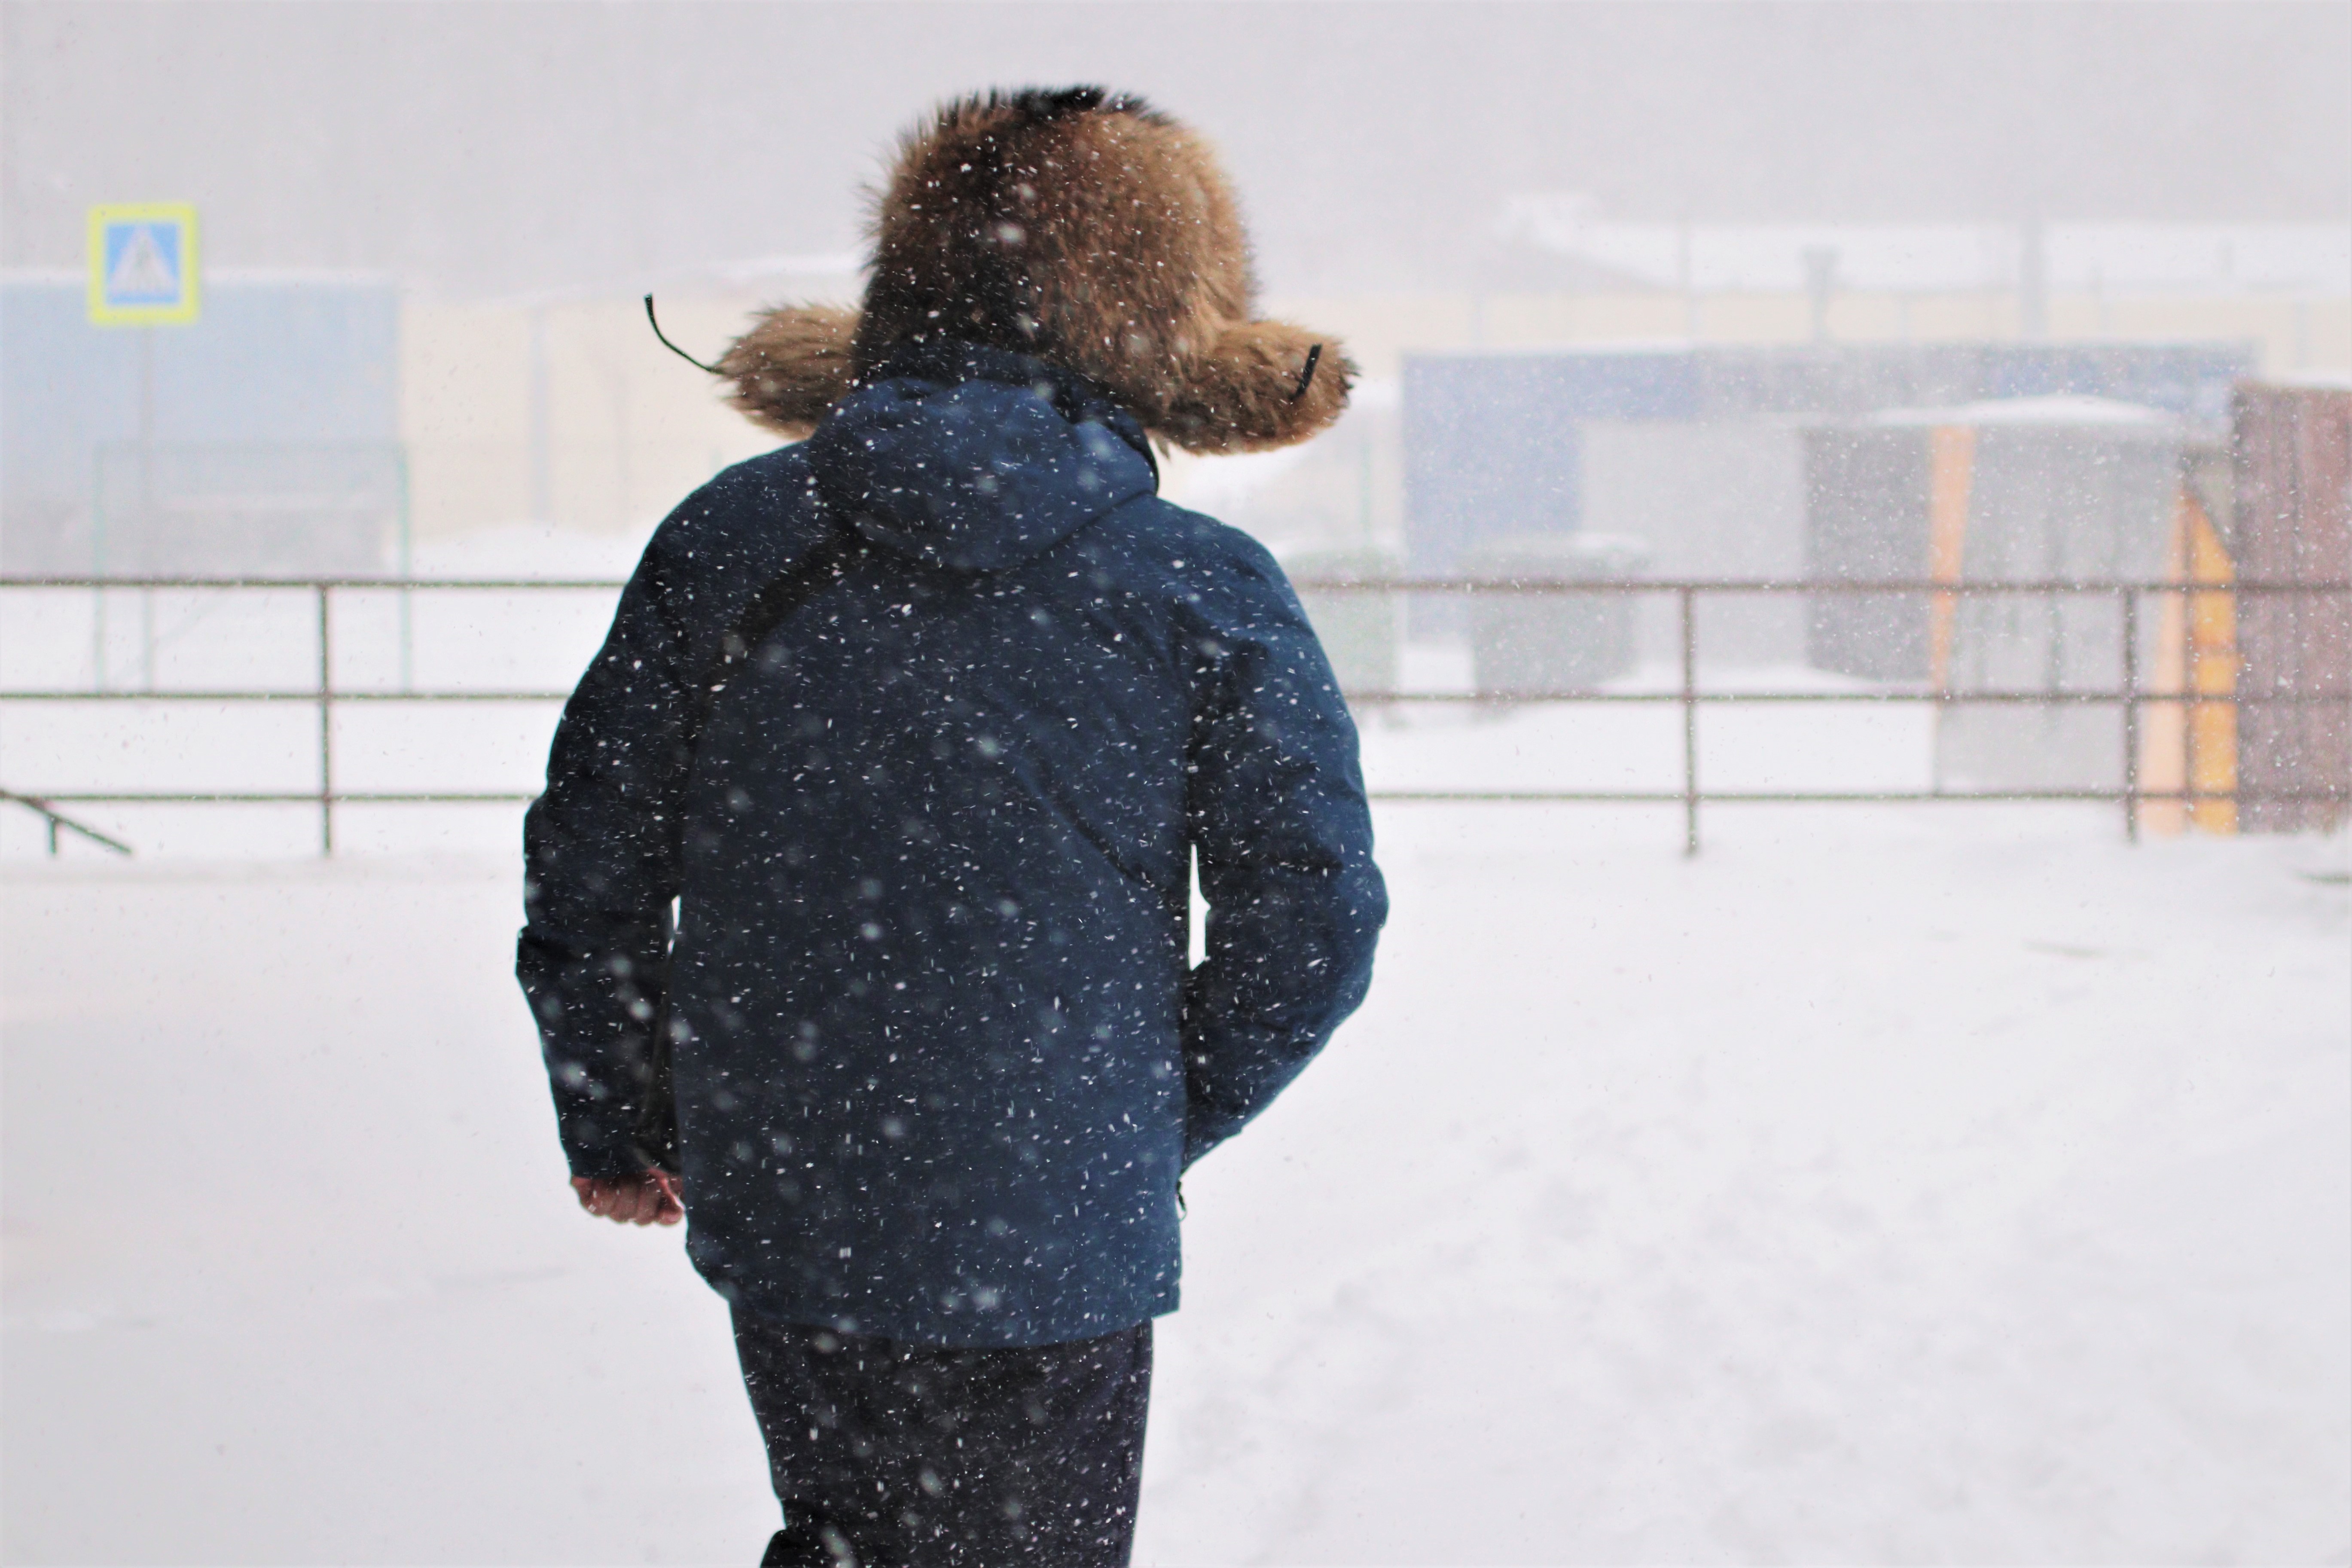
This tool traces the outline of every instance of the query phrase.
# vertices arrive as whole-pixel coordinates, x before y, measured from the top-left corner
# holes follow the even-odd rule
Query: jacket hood
[[[1133,418],[1086,378],[1031,357],[981,346],[951,342],[912,346],[891,358],[876,382],[843,399],[819,425],[805,447],[820,498],[864,538],[919,562],[968,574],[1001,570],[1027,561],[1130,500],[1155,491],[1158,477],[1146,434]]]

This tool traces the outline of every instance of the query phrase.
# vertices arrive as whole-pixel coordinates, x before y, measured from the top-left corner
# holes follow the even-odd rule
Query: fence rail
[[[49,854],[54,858],[58,852],[60,832],[70,832],[117,854],[127,857],[133,853],[131,847],[56,809],[53,802],[47,798],[0,789],[0,802],[25,807],[44,820]]]
[[[2151,705],[2259,707],[2352,705],[2352,691],[2222,694],[2147,689],[2140,681],[2139,604],[2148,595],[2352,595],[2352,581],[2200,583],[2047,580],[1985,584],[1919,580],[1606,580],[1556,576],[1487,578],[1397,575],[1296,578],[1294,587],[1308,595],[1672,596],[1677,606],[1681,680],[1674,689],[1627,692],[1572,689],[1496,691],[1348,690],[1351,706],[1674,705],[1681,710],[1682,785],[1675,790],[1373,790],[1372,798],[1385,801],[1681,805],[1687,854],[1698,851],[1700,807],[1708,804],[1871,804],[1980,802],[2084,802],[2119,805],[2128,837],[2138,838],[2142,807],[2149,803],[2352,803],[2352,782],[2315,790],[2263,791],[2143,788],[2139,763],[2142,710]],[[1957,690],[1923,682],[1853,691],[1721,691],[1699,688],[1697,603],[1703,598],[1793,595],[1912,596],[1944,602],[1976,596],[2105,597],[2119,605],[2122,685],[2110,689]],[[1820,791],[1707,789],[1699,784],[1698,712],[1720,705],[2117,706],[2124,716],[2121,788]],[[319,810],[321,854],[334,853],[336,808],[351,805],[520,804],[534,797],[528,792],[351,791],[336,787],[333,711],[345,704],[561,703],[567,689],[420,690],[408,688],[338,689],[333,670],[335,595],[341,593],[492,592],[616,592],[625,584],[613,579],[320,577],[118,577],[0,575],[0,590],[299,591],[315,598],[316,683],[278,689],[0,689],[0,703],[303,703],[318,710],[319,785],[309,791],[52,791],[37,797],[0,790],[0,802],[25,805],[47,816],[52,854],[60,826],[128,854],[127,847],[56,813],[56,804],[304,804]]]

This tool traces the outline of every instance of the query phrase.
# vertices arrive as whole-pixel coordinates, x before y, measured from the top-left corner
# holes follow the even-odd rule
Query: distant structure
[[[397,569],[406,531],[406,479],[399,399],[400,308],[392,284],[373,278],[227,274],[210,277],[203,318],[163,331],[91,326],[80,278],[15,275],[0,282],[0,570],[14,574],[110,576],[375,574]]]
[[[1942,410],[1904,411],[1812,427],[1805,437],[1811,574],[1855,582],[1905,578],[1969,584],[2161,581],[2179,499],[2188,421],[2161,410],[2102,398],[2053,397],[1997,400]],[[2120,704],[1968,703],[1969,694],[2063,696],[2123,690],[2128,668],[2150,672],[2158,643],[2158,605],[2130,622],[2135,649],[2126,659],[2126,605],[2116,593],[2001,595],[1821,595],[1813,602],[1809,651],[1815,666],[1868,679],[1923,685],[1959,700],[1938,710],[1936,785],[1965,791],[2120,789],[2126,777],[2126,724]]]
[[[2237,826],[2253,832],[2338,827],[2352,815],[2343,794],[2352,787],[2352,704],[2340,700],[2352,682],[2352,598],[2343,595],[2241,595],[2236,605],[2237,694],[2291,700],[2275,705],[2248,704],[2236,709],[2235,784],[2252,797],[2237,813]],[[2232,482],[2226,541],[2232,568],[2244,578],[2292,583],[2352,580],[2352,383],[2330,386],[2249,384],[2236,395],[2231,448]],[[2326,794],[2336,799],[2264,800],[2263,796]]]
[[[2060,396],[2103,398],[2154,409],[2189,426],[2218,430],[2227,418],[2231,385],[2254,367],[2252,348],[2233,343],[1892,343],[1407,354],[1403,369],[1404,542],[1413,571],[1446,573],[1493,540],[1589,532],[1637,542],[1647,554],[1650,574],[1669,579],[1800,578],[1812,573],[1918,577],[1926,568],[1927,531],[1891,523],[1867,552],[1841,546],[1825,555],[1809,541],[1808,427],[1896,410]],[[1839,608],[1763,598],[1708,605],[1701,657],[1718,667],[1796,664],[1819,656],[1845,673],[1874,673],[1833,650],[1876,640],[1885,606],[1858,600]],[[1672,605],[1643,605],[1643,654],[1655,660],[1675,650]],[[1924,675],[1916,647],[1883,650],[1897,668]],[[1444,606],[1417,607],[1421,631],[1444,630]],[[1862,617],[1841,644],[1840,617]]]

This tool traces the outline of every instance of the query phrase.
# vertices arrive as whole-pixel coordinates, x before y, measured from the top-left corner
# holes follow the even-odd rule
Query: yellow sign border
[[[90,323],[104,326],[140,326],[193,323],[198,317],[200,280],[197,214],[194,205],[185,203],[102,204],[89,208],[89,257],[88,307]],[[181,300],[170,306],[117,306],[108,303],[105,288],[105,232],[110,226],[128,222],[168,222],[179,226],[182,234],[181,266],[184,287]]]

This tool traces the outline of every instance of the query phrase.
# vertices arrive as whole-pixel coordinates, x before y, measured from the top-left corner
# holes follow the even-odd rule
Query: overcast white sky
[[[382,268],[415,286],[467,297],[582,287],[625,289],[730,258],[845,250],[857,239],[857,190],[897,129],[938,96],[990,84],[1097,80],[1151,96],[1223,143],[1254,217],[1266,283],[1278,291],[1469,286],[1481,269],[1506,198],[1529,193],[1589,192],[1607,217],[1729,221],[2010,221],[2037,208],[2053,219],[2340,220],[2352,211],[2352,5],[2332,4],[5,4],[0,5],[0,266],[78,267],[89,203],[184,198],[200,204],[211,265]]]

